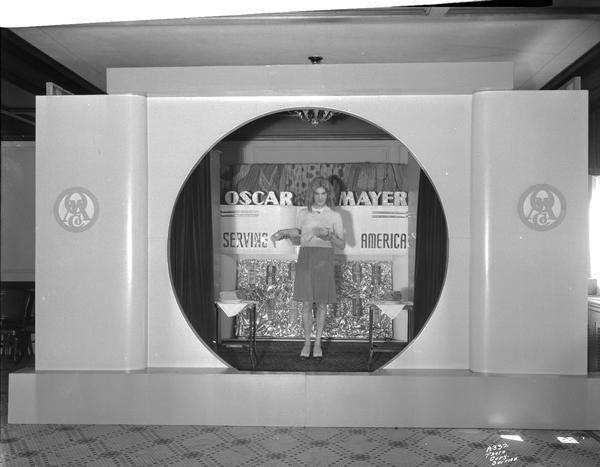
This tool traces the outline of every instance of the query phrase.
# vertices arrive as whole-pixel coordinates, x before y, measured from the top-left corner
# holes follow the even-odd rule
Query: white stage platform
[[[342,374],[308,373],[242,372],[224,369],[151,369],[137,372],[73,371],[36,372],[25,370],[9,375],[9,423],[40,424],[153,424],[272,426],[320,426],[498,428],[600,430],[600,376],[508,375],[487,375],[458,370],[383,370],[372,373],[352,373]]]

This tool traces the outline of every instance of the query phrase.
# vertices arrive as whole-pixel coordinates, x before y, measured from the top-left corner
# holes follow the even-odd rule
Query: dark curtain
[[[181,307],[194,329],[207,344],[212,345],[216,335],[213,282],[213,251],[210,180],[210,161],[208,155],[202,159],[185,184],[176,202],[170,230],[170,257],[171,271],[174,288]]]
[[[434,188],[426,174],[421,170],[419,185],[417,218],[416,237],[414,306],[413,337],[417,334],[424,325],[436,304],[440,295],[446,273],[447,263],[447,246],[448,242],[446,221],[440,200]]]

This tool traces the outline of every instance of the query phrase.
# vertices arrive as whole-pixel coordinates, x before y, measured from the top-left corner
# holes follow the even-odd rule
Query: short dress
[[[318,227],[327,227],[339,236],[343,235],[341,215],[328,207],[324,207],[320,210],[313,209],[311,212],[306,209],[301,210],[298,216],[298,224],[301,230],[301,238],[295,277],[293,299],[297,301],[306,302],[327,303],[331,304],[337,302],[334,262],[334,249],[330,241],[323,240],[313,235],[313,228]]]

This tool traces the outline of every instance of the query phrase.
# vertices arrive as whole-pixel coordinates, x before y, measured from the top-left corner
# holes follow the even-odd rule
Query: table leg
[[[373,357],[373,305],[370,305],[369,308],[369,356],[367,365],[367,369],[370,369]]]
[[[219,324],[220,318],[219,309],[218,305],[215,304],[215,318],[216,316],[215,325],[215,338],[214,342],[215,346],[215,350],[218,350],[218,348],[220,344],[220,322]]]
[[[408,305],[405,307],[407,310],[407,343],[411,342],[414,336],[414,306],[412,305]]]
[[[256,366],[256,307],[255,302],[250,308],[250,341],[249,345],[250,359],[253,370]]]

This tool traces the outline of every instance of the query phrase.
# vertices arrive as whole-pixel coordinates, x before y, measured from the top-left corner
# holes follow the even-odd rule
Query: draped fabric
[[[216,326],[214,306],[213,275],[213,251],[209,157],[207,156],[202,159],[185,184],[176,202],[173,215],[170,233],[170,260],[173,285],[181,307],[192,326],[206,343],[212,343],[216,336]]]
[[[405,184],[407,168],[405,164],[379,163],[288,163],[284,164],[243,164],[222,166],[221,179],[222,192],[221,199],[223,203],[223,194],[228,191],[272,191],[276,193],[287,191],[294,193],[293,199],[294,205],[305,205],[305,193],[309,183],[315,176],[322,176],[331,180],[336,196],[341,191],[352,191],[356,193],[364,191],[402,191]]]
[[[415,268],[414,313],[413,331],[415,336],[421,330],[438,301],[446,274],[447,265],[448,243],[447,225],[441,202],[434,188],[426,174],[421,170],[419,184],[416,237]]]

